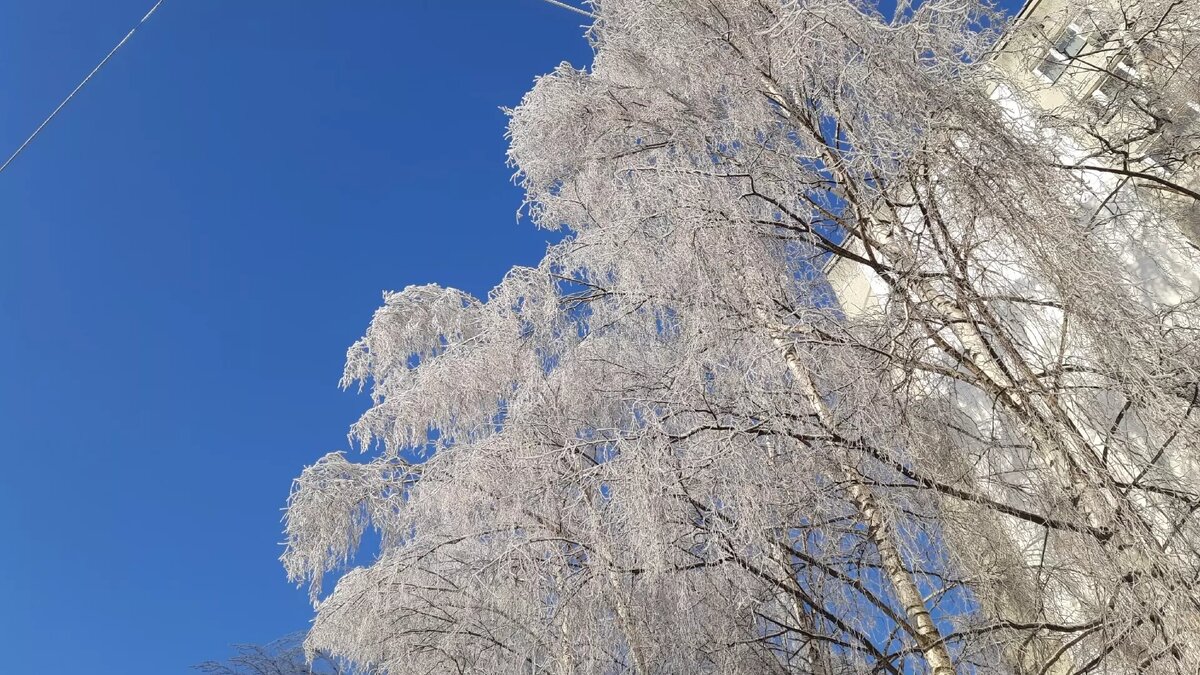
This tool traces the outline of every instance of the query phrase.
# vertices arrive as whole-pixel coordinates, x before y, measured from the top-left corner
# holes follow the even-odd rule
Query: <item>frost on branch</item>
[[[358,550],[364,531],[370,526],[398,534],[402,531],[400,509],[406,484],[415,477],[415,472],[401,463],[377,461],[365,464],[348,462],[341,453],[331,453],[306,469],[295,482],[286,515],[286,531],[288,535],[288,548],[283,560],[289,579],[295,582],[310,580],[310,594],[315,603],[325,573],[343,568]]]
[[[516,386],[520,370],[534,364],[538,356],[528,348],[530,323],[520,315],[542,305],[551,287],[546,279],[515,268],[485,304],[460,291],[432,286],[410,287],[401,292],[385,294],[385,305],[377,311],[365,336],[349,349],[341,386],[369,386],[374,405],[353,428],[350,436],[365,449],[379,441],[391,456],[408,447],[425,453],[427,445],[442,446],[491,434],[504,402]]]

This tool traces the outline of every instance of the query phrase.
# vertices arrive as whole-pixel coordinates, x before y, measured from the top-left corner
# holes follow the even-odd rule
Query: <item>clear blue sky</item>
[[[157,675],[185,672],[196,661],[224,656],[229,642],[268,640],[305,626],[311,614],[304,592],[287,584],[278,562],[281,512],[292,477],[323,453],[345,447],[344,433],[368,401],[336,388],[345,349],[364,329],[384,290],[433,281],[483,294],[513,263],[536,263],[549,235],[513,219],[520,197],[504,164],[502,105],[514,105],[536,75],[563,61],[590,61],[579,27],[584,18],[533,0],[355,0],[168,0],[157,15],[0,179],[0,533],[4,611],[0,613],[0,668],[4,673]],[[0,148],[6,155],[146,11],[152,0],[4,0],[0,2],[0,91]]]

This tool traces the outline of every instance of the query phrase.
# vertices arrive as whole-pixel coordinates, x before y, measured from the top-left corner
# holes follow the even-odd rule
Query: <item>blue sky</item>
[[[304,592],[287,584],[279,564],[280,514],[292,477],[323,453],[345,447],[344,433],[368,401],[336,388],[345,349],[364,329],[384,290],[433,281],[483,294],[511,265],[535,263],[550,235],[513,219],[520,197],[505,166],[502,105],[514,105],[537,75],[565,60],[588,63],[580,17],[533,0],[463,1],[168,0],[156,16],[0,179],[0,453],[0,573],[6,597],[0,623],[4,673],[183,674],[194,662],[226,655],[229,642],[269,640],[305,626],[311,614]],[[1,2],[0,145],[6,155],[147,10],[151,0],[8,0]]]

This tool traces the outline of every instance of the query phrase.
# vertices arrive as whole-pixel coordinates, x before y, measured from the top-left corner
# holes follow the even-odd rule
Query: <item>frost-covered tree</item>
[[[838,0],[604,0],[594,3],[594,63],[544,75],[510,116],[511,156],[536,225],[566,232],[536,268],[514,268],[485,299],[433,285],[392,292],[348,357],[343,385],[368,387],[374,404],[351,431],[366,461],[330,454],[299,476],[287,509],[286,569],[320,604],[307,645],[383,672],[725,673],[1194,672],[1200,667],[1200,562],[1196,511],[1200,506],[1200,356],[1197,257],[1154,184],[1187,201],[1186,176],[1119,162],[1128,125],[1102,126],[1028,104],[1034,95],[996,67],[1002,18],[969,0],[928,0],[882,15],[874,5]],[[1166,31],[1195,25],[1196,8],[1168,0],[1141,0],[1097,16],[1120,55],[1161,35],[1185,69],[1197,34]],[[1082,127],[1109,141],[1066,157],[1046,134],[1075,134]],[[380,554],[365,566],[348,569],[368,528],[380,534]],[[1177,134],[1160,142],[1184,167],[1193,159]],[[844,287],[871,289],[851,308]],[[335,591],[320,597],[329,573],[339,575]],[[1145,101],[1124,89],[1113,101]]]

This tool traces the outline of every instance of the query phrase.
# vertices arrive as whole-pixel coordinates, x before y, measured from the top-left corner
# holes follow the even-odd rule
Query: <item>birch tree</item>
[[[594,3],[593,64],[544,75],[510,114],[510,152],[533,224],[565,233],[535,268],[513,268],[485,298],[431,285],[387,294],[362,339],[349,349],[343,385],[369,390],[373,404],[350,432],[364,459],[328,454],[298,477],[287,508],[285,565],[292,580],[308,583],[318,612],[307,645],[381,672],[674,673],[1191,673],[1200,667],[1197,531],[1200,370],[1197,255],[1181,233],[1191,154],[1182,132],[1154,137],[1178,166],[1169,175],[1112,159],[1137,146],[1124,125],[1085,125],[1082,118],[1021,103],[1036,95],[994,66],[1005,21],[988,7],[961,0],[930,0],[883,15],[875,5],[834,0],[605,0]],[[1094,13],[1120,56],[1159,37],[1181,69],[1193,62],[1195,8],[1151,0]],[[1045,139],[1086,127],[1094,132],[1074,156]],[[381,541],[373,561],[355,557],[368,530]],[[1135,232],[1164,243],[1130,257]],[[869,287],[851,307],[847,287]],[[1123,90],[1112,102],[1142,100]]]

